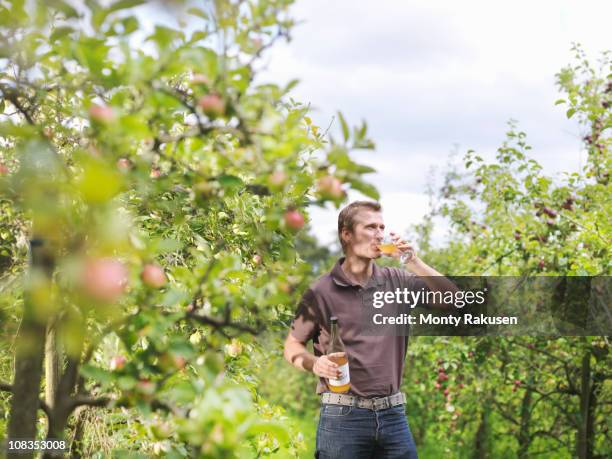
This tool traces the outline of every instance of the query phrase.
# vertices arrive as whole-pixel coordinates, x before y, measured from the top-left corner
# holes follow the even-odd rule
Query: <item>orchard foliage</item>
[[[7,427],[0,423],[0,432],[16,439],[39,435],[70,440],[74,454],[93,454],[84,427],[87,417],[81,407],[105,407],[138,417],[142,430],[127,429],[115,448],[134,448],[129,436],[138,436],[140,452],[178,457],[228,457],[237,453],[240,444],[250,441],[258,456],[283,448],[297,449],[280,412],[256,395],[255,387],[231,383],[246,379],[234,362],[241,354],[245,360],[258,344],[239,335],[254,335],[287,319],[292,313],[298,291],[310,278],[309,265],[301,263],[293,243],[308,218],[308,205],[341,204],[349,187],[377,199],[377,191],[361,178],[373,169],[355,163],[349,155],[352,148],[372,148],[364,125],[351,130],[340,113],[342,142],[329,138],[309,119],[307,107],[290,98],[295,81],[285,86],[255,82],[260,58],[278,39],[289,39],[293,21],[287,11],[291,0],[232,1],[221,0],[174,6],[189,15],[193,29],[158,24],[148,31],[137,12],[142,1],[80,2],[77,8],[62,0],[52,2],[11,0],[0,3],[0,138],[0,222],[0,273],[2,297],[3,348],[15,339],[13,385],[3,381],[2,389],[13,392]],[[38,402],[42,379],[47,396]],[[45,377],[40,376],[45,351]],[[38,422],[39,406],[46,415]]]
[[[432,195],[433,208],[430,216],[415,231],[422,257],[442,272],[457,275],[529,276],[548,275],[565,276],[610,275],[612,268],[610,253],[612,245],[612,185],[609,176],[611,170],[612,70],[609,53],[604,53],[597,69],[590,64],[581,48],[575,46],[575,63],[558,72],[557,82],[564,97],[556,102],[567,106],[567,117],[578,119],[586,157],[582,170],[564,173],[561,177],[548,176],[540,164],[532,158],[526,134],[512,121],[507,136],[491,163],[472,150],[467,153],[462,166],[453,167],[447,174],[439,192]],[[437,338],[416,337],[411,344],[404,388],[409,395],[407,411],[417,443],[427,445],[423,452],[432,456],[449,455],[457,457],[609,457],[612,452],[611,424],[612,376],[609,337],[567,337],[551,340],[527,337]],[[430,239],[435,217],[447,218],[451,226],[448,245],[433,249]],[[580,302],[585,308],[593,286],[588,279]],[[610,304],[600,305],[603,320],[610,317]],[[558,283],[562,293],[567,296],[561,277]],[[552,317],[559,319],[563,311],[555,310]]]
[[[446,174],[444,185],[437,196],[433,196],[434,210],[429,220],[419,228],[421,243],[428,247],[433,215],[449,218],[452,226],[450,252],[441,253],[436,260],[443,264],[444,272],[460,275],[610,275],[612,271],[610,248],[612,244],[612,227],[610,216],[612,211],[611,148],[612,111],[610,105],[612,98],[612,66],[609,53],[603,53],[599,70],[592,67],[580,47],[574,47],[576,63],[561,70],[557,75],[557,83],[564,96],[557,104],[568,104],[567,117],[579,120],[584,149],[587,155],[580,171],[564,172],[561,177],[549,177],[538,162],[531,157],[526,133],[519,130],[516,122],[511,122],[507,137],[496,153],[494,162],[487,162],[475,151],[467,151],[462,169],[455,167]]]

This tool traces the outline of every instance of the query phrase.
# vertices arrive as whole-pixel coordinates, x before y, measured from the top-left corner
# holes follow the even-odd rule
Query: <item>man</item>
[[[403,259],[402,255],[410,255],[404,265],[407,270],[377,266],[374,260],[382,256],[378,246],[382,241],[385,229],[380,204],[366,201],[357,201],[350,204],[340,212],[338,220],[338,234],[345,256],[338,261],[332,270],[314,283],[304,294],[284,346],[284,356],[296,368],[312,372],[320,378],[316,392],[322,395],[321,415],[317,432],[316,457],[321,459],[402,458],[417,458],[416,447],[406,419],[404,407],[405,396],[399,392],[409,337],[386,334],[377,335],[365,332],[362,312],[372,307],[373,292],[382,290],[393,291],[397,288],[424,289],[435,291],[453,291],[457,288],[449,281],[419,258],[410,244],[391,232],[397,250],[394,257]],[[341,337],[348,356],[351,388],[347,394],[335,394],[327,389],[326,380],[340,378],[338,367],[326,354],[330,340],[330,316],[337,316]],[[307,351],[306,343],[313,339],[314,355]]]

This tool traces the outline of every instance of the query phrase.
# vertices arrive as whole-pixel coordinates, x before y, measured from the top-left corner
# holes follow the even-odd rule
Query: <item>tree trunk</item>
[[[489,442],[489,433],[490,428],[489,423],[489,408],[487,403],[483,408],[480,421],[475,437],[474,450],[473,455],[473,459],[485,459],[489,458],[489,450],[488,446]]]
[[[530,433],[531,410],[532,404],[532,391],[528,388],[533,382],[533,378],[530,377],[528,381],[528,386],[523,397],[521,407],[520,428],[518,438],[519,448],[518,455],[519,459],[526,459],[528,456],[528,451],[531,440]]]
[[[40,386],[45,346],[46,329],[44,311],[49,309],[47,304],[40,304],[45,301],[50,301],[50,293],[48,287],[53,269],[53,260],[44,247],[44,241],[37,239],[32,239],[30,243],[30,270],[24,294],[24,310],[23,317],[16,343],[15,362],[15,373],[13,382],[8,429],[8,438],[13,440],[22,439],[35,440],[37,429],[37,413],[40,403]],[[33,457],[33,452],[17,453],[8,451],[7,459],[21,459]]]
[[[61,372],[61,355],[59,349],[59,344],[57,339],[56,318],[53,318],[48,322],[45,349],[45,400],[48,406],[52,409],[54,408],[57,392],[59,388],[59,384]]]
[[[592,445],[589,445],[589,436],[592,441],[592,426],[589,430],[589,416],[591,400],[591,371],[590,364],[591,354],[590,350],[586,350],[582,359],[580,398],[580,407],[577,437],[577,456],[581,459],[588,459],[592,457]]]
[[[87,407],[83,406],[77,410],[75,415],[76,419],[75,423],[74,434],[70,449],[70,459],[81,459],[83,452],[83,438],[86,419]]]

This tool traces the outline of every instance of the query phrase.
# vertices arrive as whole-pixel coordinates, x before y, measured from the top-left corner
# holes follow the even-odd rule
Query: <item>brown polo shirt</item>
[[[409,336],[376,336],[366,333],[367,324],[364,320],[364,312],[371,317],[374,292],[380,290],[393,291],[397,288],[410,290],[427,289],[425,282],[418,277],[404,270],[390,267],[380,267],[374,262],[372,276],[365,287],[354,283],[348,279],[341,267],[344,258],[341,258],[330,272],[322,276],[304,293],[291,326],[291,335],[302,343],[307,343],[312,338],[315,356],[326,355],[330,339],[330,318],[337,315],[340,334],[348,355],[351,386],[350,393],[364,397],[374,397],[387,396],[398,392],[401,384]],[[318,394],[328,390],[324,379],[320,378],[317,388]]]

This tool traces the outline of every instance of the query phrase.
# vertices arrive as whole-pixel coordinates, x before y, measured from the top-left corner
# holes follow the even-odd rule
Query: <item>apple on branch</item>
[[[303,227],[305,223],[304,217],[300,211],[296,209],[290,209],[285,212],[284,219],[286,226],[293,231],[297,231]]]
[[[141,278],[144,284],[152,288],[161,288],[166,284],[167,280],[166,276],[162,268],[155,264],[146,264],[143,268],[141,274]]]
[[[197,103],[204,113],[211,118],[222,116],[225,112],[225,104],[223,100],[219,95],[215,94],[208,94],[203,96],[199,99]]]
[[[339,200],[344,198],[345,194],[344,190],[342,188],[342,182],[337,178],[331,175],[327,175],[317,180],[317,193],[322,199]]]
[[[89,109],[89,115],[91,120],[99,123],[106,124],[112,122],[115,118],[115,114],[112,108],[107,106],[97,105],[92,105]]]
[[[103,258],[88,260],[82,274],[81,283],[84,290],[89,296],[100,301],[109,302],[114,302],[123,294],[127,286],[128,275],[128,271],[124,264],[115,259]]]
[[[113,371],[120,370],[124,368],[127,361],[126,357],[122,355],[119,355],[112,358],[110,363],[110,367],[111,371]]]

